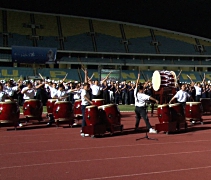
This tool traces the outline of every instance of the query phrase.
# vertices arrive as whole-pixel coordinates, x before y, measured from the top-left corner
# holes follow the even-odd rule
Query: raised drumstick
[[[65,76],[63,79],[64,82],[68,74],[67,72]]]
[[[42,80],[44,80],[43,76],[39,73],[39,77],[40,76]]]

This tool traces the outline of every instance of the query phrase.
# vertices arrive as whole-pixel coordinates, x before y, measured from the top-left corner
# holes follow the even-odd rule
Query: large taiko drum
[[[170,112],[172,120],[173,121],[179,122],[183,122],[185,121],[184,110],[182,104],[178,103],[174,103],[176,104],[169,104]]]
[[[12,123],[17,124],[17,123],[19,119],[20,114],[20,110],[18,104],[15,102],[9,101],[5,101],[7,102],[0,102],[0,123]]]
[[[154,71],[152,78],[152,82],[153,88],[156,92],[157,91],[161,88],[159,87],[172,87],[172,88],[176,87],[177,80],[175,72],[171,71],[160,71],[156,70],[157,71]]]
[[[80,100],[75,100],[74,105],[74,115],[75,117],[80,116],[82,116],[81,105],[82,100],[78,99]]]
[[[48,99],[47,104],[46,102],[47,112],[48,114],[52,114],[53,113],[53,109],[54,105],[57,100],[58,99]]]
[[[98,125],[100,122],[99,118],[98,107],[96,105],[92,105],[90,106],[86,106],[85,113],[85,118],[86,124],[87,126],[91,126]]]
[[[24,104],[23,105],[23,112],[24,116],[29,117],[36,117],[40,118],[42,117],[43,107],[43,106],[40,100],[34,99],[28,99],[30,100],[25,100]]]
[[[168,104],[164,104],[162,105],[158,105],[157,112],[158,118],[160,123],[164,123],[172,121],[171,115],[170,113],[170,109]]]
[[[53,114],[55,121],[68,121],[74,118],[73,117],[72,103],[68,101],[58,101],[56,102],[55,103],[53,109]]]
[[[104,105],[104,99],[92,99],[92,105],[100,106]]]
[[[99,118],[103,120],[105,122],[103,123],[109,124],[120,125],[121,123],[121,116],[116,104],[109,104],[107,105],[100,106],[98,107],[99,111]]]
[[[187,120],[201,120],[203,109],[201,103],[202,102],[186,102],[185,111],[185,116]]]
[[[203,109],[204,114],[206,112],[211,112],[211,99],[209,98],[201,98],[200,101],[202,105]]]

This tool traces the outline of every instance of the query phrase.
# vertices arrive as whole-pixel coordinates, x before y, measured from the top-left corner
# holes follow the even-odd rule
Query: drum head
[[[157,71],[154,71],[152,78],[152,85],[154,90],[157,91],[160,89],[161,81],[161,77],[159,71],[155,70]]]
[[[163,105],[158,105],[158,108],[168,107],[170,105],[166,104],[161,104]]]
[[[91,106],[86,106],[86,109],[96,108],[98,106],[94,105],[89,105]]]
[[[169,107],[180,106],[182,104],[178,103],[173,103],[175,104],[169,104]]]
[[[175,88],[177,84],[177,77],[175,72],[174,71],[170,71],[171,75],[172,74],[174,78]]]

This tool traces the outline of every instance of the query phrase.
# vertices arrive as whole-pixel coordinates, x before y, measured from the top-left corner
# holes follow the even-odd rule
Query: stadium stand
[[[155,50],[154,46],[150,45],[150,44],[152,40],[149,29],[145,28],[137,27],[128,25],[124,25],[124,29],[127,40],[128,38],[129,44],[129,52],[132,53],[152,53],[152,54],[156,53]]]
[[[32,41],[30,40],[31,32],[31,28],[28,28],[24,27],[24,24],[26,24],[30,23],[30,18],[29,13],[15,12],[11,11],[7,11],[7,21],[8,21],[7,25],[8,33],[11,33],[12,37],[9,37],[8,40],[8,46],[16,45],[31,46],[32,46]]]
[[[61,18],[61,24],[63,36],[66,37],[64,42],[65,50],[80,51],[93,51],[93,47],[92,43],[91,38],[89,35],[90,30],[89,29],[89,25],[88,20],[80,18],[62,17]]]
[[[97,21],[93,21],[93,26],[95,34],[95,38],[98,52],[125,52],[124,45],[122,42],[122,39],[119,25],[116,23],[107,22]]]
[[[159,45],[160,53],[163,54],[199,54],[199,52],[196,52],[194,48],[195,43],[196,44],[194,39],[192,38],[187,37],[171,33],[163,32],[156,30],[154,32],[157,40],[160,44]]]

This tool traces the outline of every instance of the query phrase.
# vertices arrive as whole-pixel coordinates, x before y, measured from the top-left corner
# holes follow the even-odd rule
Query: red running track
[[[158,140],[152,140],[142,139],[136,142],[136,139],[145,136],[144,121],[140,122],[141,132],[133,132],[135,120],[134,113],[123,113],[122,122],[124,129],[124,133],[117,133],[112,136],[106,135],[100,138],[80,137],[80,127],[66,128],[61,127],[57,128],[56,127],[44,128],[45,124],[41,125],[35,129],[29,128],[28,130],[6,131],[6,127],[0,128],[0,179],[23,180],[36,180],[40,179],[47,180],[64,180],[101,180],[105,179],[112,180],[138,180],[142,179],[147,180],[163,180],[167,179],[174,180],[183,179],[200,180],[198,179],[210,180],[211,170],[211,116],[203,116],[204,121],[204,125],[199,124],[192,126],[189,125],[187,132],[183,131],[177,133],[166,135],[165,133],[149,134],[149,138],[157,138]],[[152,125],[159,122],[157,117],[149,117]]]

